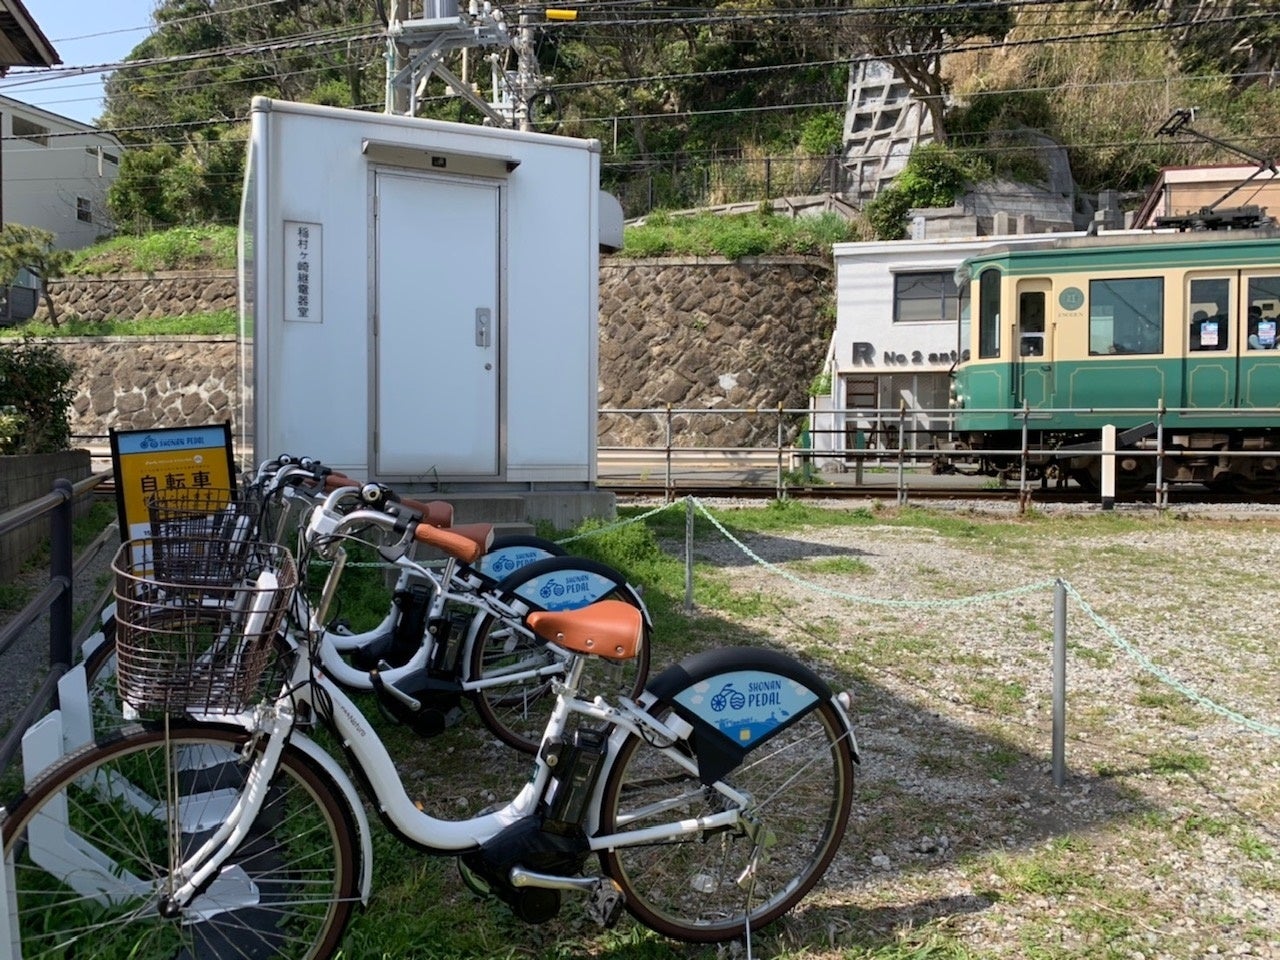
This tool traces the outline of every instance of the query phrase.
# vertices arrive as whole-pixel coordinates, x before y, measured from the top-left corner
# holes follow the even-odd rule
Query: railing
[[[73,557],[72,527],[74,501],[90,494],[112,474],[108,472],[96,474],[74,484],[65,479],[55,480],[52,492],[0,516],[0,537],[47,515],[50,519],[50,579],[47,585],[0,629],[0,657],[8,652],[37,620],[46,614],[49,618],[49,672],[32,700],[14,720],[8,733],[0,744],[0,770],[6,769],[18,751],[25,730],[55,702],[58,680],[70,669],[76,651],[90,633],[110,595],[109,587],[96,601],[83,620],[79,631],[74,626],[73,579],[115,533],[114,526],[109,526],[77,558]]]
[[[895,408],[803,409],[791,408],[604,408],[599,411],[602,437],[607,438],[618,420],[631,423],[623,432],[649,441],[599,445],[601,483],[639,473],[649,482],[660,470],[667,499],[676,498],[681,481],[703,488],[730,473],[736,485],[772,486],[780,499],[790,487],[811,485],[816,470],[853,471],[853,485],[863,485],[867,469],[896,471],[899,502],[906,502],[908,474],[947,457],[964,459],[966,451],[951,448],[955,430],[954,409],[911,407],[904,403]],[[1018,446],[984,448],[971,454],[1009,463],[1001,478],[1017,482],[1024,501],[1037,481],[1032,476],[1048,455],[1097,456],[1113,465],[1116,457],[1153,458],[1157,504],[1167,504],[1166,464],[1228,454],[1233,458],[1277,458],[1280,450],[1260,446],[1248,449],[1187,448],[1169,442],[1169,428],[1194,429],[1197,420],[1229,414],[1240,428],[1259,428],[1280,422],[1280,408],[1213,409],[1168,407],[1161,403],[1150,407],[1024,408],[965,409],[966,416],[1007,417],[1012,435],[1021,434]],[[1096,424],[1095,430],[1110,424],[1152,423],[1154,430],[1142,447],[1106,447],[1100,442],[1068,451],[1048,449],[1031,443],[1038,421],[1066,415]],[[718,431],[706,421],[749,425],[737,430],[751,439],[733,446],[704,442]]]

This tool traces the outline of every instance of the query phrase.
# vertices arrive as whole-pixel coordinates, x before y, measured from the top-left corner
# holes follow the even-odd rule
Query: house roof
[[[20,0],[0,0],[0,75],[13,66],[49,67],[62,62],[55,49],[37,25]]]
[[[1236,164],[1232,165],[1168,167],[1162,170],[1154,186],[1144,199],[1133,216],[1133,226],[1138,227],[1149,226],[1157,215],[1169,212],[1163,209],[1171,192],[1186,194],[1198,187],[1218,189],[1224,193],[1232,187],[1250,180],[1254,189],[1280,181],[1280,176],[1255,164]]]

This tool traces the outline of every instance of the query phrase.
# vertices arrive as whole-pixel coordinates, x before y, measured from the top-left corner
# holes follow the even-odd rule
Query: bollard
[[[1101,464],[1101,505],[1103,510],[1113,510],[1115,505],[1116,444],[1117,438],[1117,427],[1109,424],[1102,427]]]

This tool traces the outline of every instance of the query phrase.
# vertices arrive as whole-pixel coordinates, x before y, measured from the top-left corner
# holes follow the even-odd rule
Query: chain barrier
[[[1272,737],[1280,737],[1280,727],[1255,720],[1211,700],[1175,678],[1154,663],[1124,638],[1092,608],[1076,589],[1067,582],[1055,579],[1037,582],[1008,590],[988,593],[950,600],[930,600],[920,601],[888,599],[856,595],[830,589],[803,579],[763,559],[729,532],[724,526],[697,498],[688,497],[721,534],[757,564],[801,587],[836,598],[883,607],[952,608],[1006,599],[1054,587],[1060,582],[1079,606],[1111,640],[1118,647],[1143,669],[1188,699],[1248,730]]]
[[[671,503],[662,505],[635,517],[619,521],[609,525],[589,530],[579,534],[555,541],[559,546],[596,536],[629,526],[646,520],[676,505],[679,501],[674,501]]]
[[[1046,580],[1006,590],[947,600],[911,600],[880,598],[846,593],[830,589],[803,579],[763,559],[730,533],[706,508],[697,498],[689,497],[695,506],[716,528],[727,539],[757,564],[804,588],[836,598],[877,606],[915,608],[953,608],[980,604],[1014,597],[1050,588],[1055,584],[1056,580]]]
[[[1072,585],[1064,581],[1066,590],[1079,606],[1110,639],[1118,647],[1141,667],[1163,683],[1197,704],[1251,731],[1274,737],[1280,737],[1280,727],[1254,720],[1205,697],[1158,666],[1126,640],[1096,612]]]

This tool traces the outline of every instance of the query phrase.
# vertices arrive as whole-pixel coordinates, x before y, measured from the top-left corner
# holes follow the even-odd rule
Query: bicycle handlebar
[[[383,499],[383,490],[368,490],[372,485],[367,484],[362,487],[344,486],[330,492],[308,526],[308,536],[339,535],[354,527],[365,523],[413,538],[418,542],[434,547],[464,563],[473,564],[491,547],[493,531],[491,524],[472,524],[453,530],[435,525],[416,509],[417,501],[398,503]],[[380,501],[377,506],[363,506],[344,514],[338,512],[339,503],[357,493],[366,504],[369,499]]]

